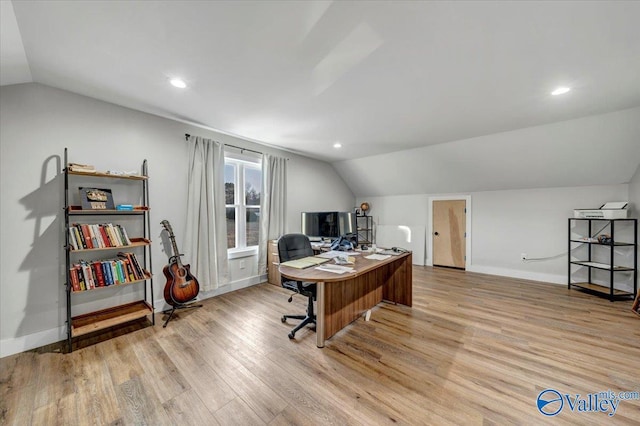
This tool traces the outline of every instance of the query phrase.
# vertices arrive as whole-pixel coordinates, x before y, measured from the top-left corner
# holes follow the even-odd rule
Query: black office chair
[[[308,298],[307,315],[283,315],[281,319],[283,323],[288,319],[298,319],[302,320],[288,335],[289,339],[294,339],[297,331],[308,324],[316,324],[316,317],[314,313],[314,307],[313,303],[316,298],[317,290],[317,284],[298,281],[292,281],[282,276],[281,281],[282,287],[291,290]],[[314,253],[308,237],[302,234],[285,234],[278,241],[278,250],[280,262],[285,262],[290,260],[294,260],[314,255]],[[292,302],[293,294],[287,301]]]

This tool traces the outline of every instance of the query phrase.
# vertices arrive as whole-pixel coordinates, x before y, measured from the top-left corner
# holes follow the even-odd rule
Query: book
[[[127,234],[126,230],[123,226],[119,225],[118,224],[118,228],[121,234],[123,242],[123,245],[131,245],[131,242]]]
[[[83,272],[81,266],[76,264],[74,267],[77,273],[79,282],[80,291],[83,291],[87,289]]]
[[[112,260],[108,262],[111,270],[112,275],[114,284],[120,284],[120,282],[118,274],[116,268],[115,261]]]
[[[134,281],[136,280],[135,276],[133,272],[133,268],[129,259],[123,259],[123,260],[127,273],[127,275],[129,279],[129,281]]]
[[[115,261],[116,266],[119,279],[120,282],[123,283],[127,282],[127,280],[122,267],[122,261],[119,259]]]
[[[92,240],[91,239],[91,235],[89,231],[89,227],[85,224],[81,224],[80,227],[82,229],[82,233],[84,238],[86,248],[89,249],[93,248]]]
[[[88,173],[96,173],[96,171],[95,166],[76,163],[69,163],[68,166],[69,171]]]
[[[92,263],[92,267],[97,283],[97,287],[104,287],[105,285],[104,277],[101,262],[97,261],[96,261]]]
[[[86,249],[86,242],[82,229],[80,225],[76,223],[77,224],[73,224],[73,225],[75,229],[78,242],[79,245],[79,249]]]
[[[80,263],[85,279],[86,289],[93,289],[97,286],[95,286],[95,281],[92,270],[88,262],[81,260]]]
[[[114,247],[114,246],[110,239],[106,230],[106,224],[101,224],[100,227],[100,232],[105,243],[105,247]]]
[[[92,247],[95,248],[99,248],[98,242],[94,231],[93,225],[89,224],[87,224],[87,229],[88,229],[91,240]]]
[[[101,234],[99,229],[99,225],[95,224],[91,224],[93,225],[90,225],[93,231],[97,245],[98,248],[105,248],[105,245]]]
[[[103,274],[105,278],[105,284],[108,285],[113,285],[114,283],[113,278],[111,274],[111,271],[110,262],[104,261],[102,261]]]
[[[114,247],[118,247],[122,246],[122,242],[121,242],[113,225],[114,224],[109,223],[107,227],[109,234],[114,245]]]
[[[135,253],[131,253],[119,252],[117,256],[123,256],[127,257],[132,265],[133,270],[134,274],[136,280],[141,280],[146,278],[146,274],[140,265],[136,256]]]
[[[81,291],[79,283],[78,272],[74,265],[73,267],[70,268],[69,273],[71,285],[74,292]]]
[[[78,245],[73,227],[70,227],[68,232],[69,234],[69,242],[71,249],[76,250],[78,250]]]

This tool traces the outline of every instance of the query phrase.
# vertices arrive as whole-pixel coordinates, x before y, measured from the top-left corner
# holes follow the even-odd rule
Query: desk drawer
[[[268,244],[267,262],[268,282],[274,285],[280,286],[281,284],[280,274],[278,268],[280,262],[277,247],[277,240],[271,240]]]

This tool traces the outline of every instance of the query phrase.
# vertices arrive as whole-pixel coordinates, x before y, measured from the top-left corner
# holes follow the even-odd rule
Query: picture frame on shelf
[[[114,210],[115,208],[111,189],[101,188],[79,187],[80,193],[82,209],[85,210]]]

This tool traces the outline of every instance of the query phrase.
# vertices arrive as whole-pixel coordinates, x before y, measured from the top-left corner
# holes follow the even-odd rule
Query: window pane
[[[236,207],[227,207],[226,210],[227,237],[228,248],[236,248],[236,224],[235,220],[236,216]]]
[[[235,198],[234,196],[236,184],[236,174],[235,172],[236,166],[232,164],[225,164],[224,172],[225,190],[225,204],[235,204]]]
[[[245,201],[247,206],[260,206],[260,197],[262,178],[262,173],[260,169],[256,169],[247,167],[243,170],[245,170],[244,181],[245,179]]]
[[[246,217],[247,222],[246,225],[246,247],[259,245],[259,227],[260,207],[256,208],[247,208]]]

